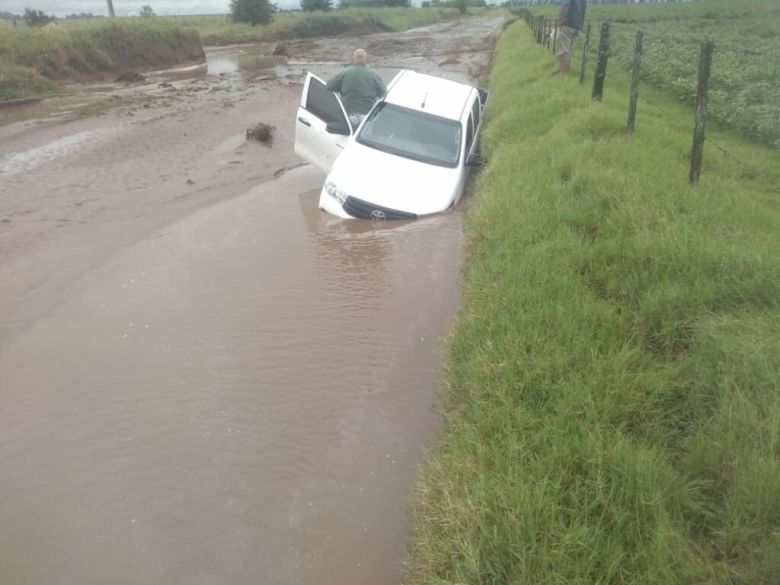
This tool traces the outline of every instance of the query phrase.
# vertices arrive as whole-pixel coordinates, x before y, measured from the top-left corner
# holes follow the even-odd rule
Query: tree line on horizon
[[[266,24],[270,22],[278,8],[271,0],[230,0],[230,16],[233,21],[247,23],[254,27],[259,24]],[[22,16],[10,12],[0,11],[0,19],[17,21],[22,20],[29,26],[43,26],[58,19],[55,15],[46,14],[43,10],[27,8]],[[340,0],[337,8],[406,7],[411,7],[411,0]],[[421,7],[445,7],[450,6],[460,8],[462,13],[467,6],[485,6],[485,0],[422,0]],[[301,10],[305,12],[322,11],[328,11],[336,8],[334,0],[300,0]],[[65,19],[80,19],[101,18],[105,16],[89,13],[74,14],[66,15]],[[156,15],[151,5],[144,5],[139,12],[140,17],[151,17]]]

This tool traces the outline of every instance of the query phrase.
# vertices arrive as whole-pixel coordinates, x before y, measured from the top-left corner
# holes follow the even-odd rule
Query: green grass
[[[703,2],[632,5],[596,5],[588,8],[587,17],[593,28],[594,41],[591,46],[595,52],[601,21],[611,22],[611,56],[627,66],[632,64],[636,31],[641,30],[645,32],[642,78],[658,86],[667,88],[685,102],[692,103],[696,95],[699,53],[701,42],[713,41],[715,45],[709,96],[711,117],[733,127],[744,136],[780,149],[780,4],[775,0],[711,0]],[[553,16],[550,8],[538,12]]]
[[[467,220],[467,261],[463,304],[449,341],[448,386],[444,395],[446,427],[416,486],[408,582],[415,585],[468,584],[766,584],[780,582],[780,260],[776,250],[780,228],[780,155],[710,127],[700,186],[687,184],[691,131],[675,121],[693,119],[693,111],[670,95],[643,85],[642,94],[655,105],[640,104],[635,135],[626,134],[628,74],[620,67],[609,68],[604,103],[591,103],[589,82],[580,87],[576,77],[550,77],[556,62],[550,53],[533,42],[526,26],[518,21],[500,39],[490,84],[493,95],[483,139],[486,162]]]
[[[48,92],[55,88],[52,81],[89,79],[101,75],[105,76],[127,68],[160,68],[203,57],[200,39],[195,29],[167,24],[151,19],[123,19],[112,21],[103,19],[84,22],[63,22],[41,28],[21,27],[14,29],[8,25],[0,32],[0,99],[21,98]]]

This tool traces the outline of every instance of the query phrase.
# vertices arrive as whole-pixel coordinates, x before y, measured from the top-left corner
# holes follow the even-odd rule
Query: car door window
[[[305,109],[315,116],[327,123],[336,122],[347,122],[340,103],[335,94],[327,89],[324,83],[313,77],[310,81],[306,102]]]
[[[466,138],[465,151],[467,155],[470,151],[474,137],[474,131],[475,127],[474,122],[473,115],[472,113],[469,117],[467,124]]]
[[[472,107],[472,116],[474,121],[474,125],[475,129],[479,127],[480,117],[480,104],[479,100],[475,100]]]

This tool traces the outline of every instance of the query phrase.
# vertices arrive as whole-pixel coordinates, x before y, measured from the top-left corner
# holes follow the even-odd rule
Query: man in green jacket
[[[342,102],[350,117],[350,121],[354,128],[370,110],[378,99],[384,96],[386,92],[386,86],[380,77],[366,66],[367,55],[365,50],[359,48],[353,52],[353,65],[336,75],[327,82],[327,88],[331,91],[340,93]]]

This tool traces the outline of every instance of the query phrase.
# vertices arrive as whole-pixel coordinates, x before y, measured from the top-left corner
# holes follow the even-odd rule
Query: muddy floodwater
[[[441,386],[442,339],[459,305],[463,204],[450,213],[403,224],[337,220],[316,209],[323,175],[293,155],[295,111],[306,69],[326,78],[347,62],[353,48],[364,45],[373,66],[388,80],[403,66],[468,81],[484,73],[502,19],[497,15],[435,25],[401,34],[289,42],[285,58],[271,58],[273,45],[208,50],[209,63],[171,72],[154,72],[143,85],[103,84],[38,104],[0,110],[0,583],[19,584],[399,584],[402,578],[409,490],[440,423],[437,393]],[[275,126],[272,146],[245,140],[245,129],[261,122]]]

